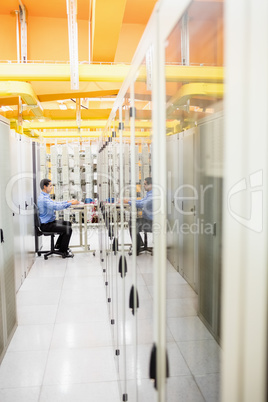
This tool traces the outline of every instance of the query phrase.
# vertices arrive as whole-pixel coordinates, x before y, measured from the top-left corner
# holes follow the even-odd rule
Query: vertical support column
[[[78,40],[77,17],[77,0],[66,0],[67,4],[68,24],[69,48],[70,65],[71,83],[71,90],[75,90],[79,89],[79,79],[78,56]]]
[[[21,60],[23,63],[27,63],[27,30],[26,13],[26,9],[25,7],[20,0],[19,10],[20,16],[21,37]]]
[[[127,389],[126,366],[126,330],[125,325],[126,317],[125,294],[125,274],[126,266],[125,268],[124,233],[124,207],[123,203],[124,191],[123,168],[123,129],[122,106],[120,106],[119,111],[119,125],[120,147],[120,206],[121,240],[122,266],[122,282],[123,280],[122,288],[122,317],[123,321],[122,340],[123,346],[122,344],[123,354],[123,383],[122,387],[123,393],[123,401],[127,396]]]
[[[182,65],[189,65],[190,63],[189,57],[190,59],[189,52],[189,27],[188,20],[189,22],[188,13],[187,10],[182,17],[181,34],[181,57]]]
[[[17,53],[17,62],[20,63],[20,43],[19,26],[19,11],[17,10],[15,10],[16,20],[16,37]]]
[[[156,359],[157,363],[156,378],[157,378],[158,402],[164,402],[166,399],[165,395],[166,393],[166,258],[166,196],[167,192],[166,185],[167,178],[166,155],[166,131],[165,110],[166,106],[165,83],[165,64],[164,45],[159,34],[160,18],[159,12],[156,13],[157,17],[156,30],[154,34],[153,81],[153,89],[152,93],[153,109],[152,115],[153,119],[152,163],[153,199],[154,253],[153,258],[155,278],[154,279],[154,337],[156,341],[157,354]]]
[[[136,181],[135,158],[136,153],[135,150],[135,111],[134,88],[134,82],[132,82],[130,86],[130,99],[131,111],[130,116],[131,138],[131,153],[130,151],[131,159],[131,219],[132,241],[132,277],[134,289],[134,308],[135,316],[133,328],[133,345],[134,367],[134,371],[135,375],[134,382],[135,383],[133,399],[136,402],[138,393],[137,374],[137,291],[137,282],[136,251],[137,246],[136,227],[137,212],[136,205]]]
[[[225,45],[226,85],[228,89],[225,99],[225,108],[226,116],[224,138],[224,150],[226,156],[224,174],[223,259],[223,309],[222,338],[223,342],[222,401],[238,401],[249,402],[253,400],[263,402],[267,400],[267,269],[267,246],[268,234],[267,227],[268,221],[267,213],[268,203],[267,194],[268,114],[268,92],[262,88],[268,88],[268,27],[267,23],[268,13],[268,3],[260,0],[238,1],[226,0],[225,13]]]
[[[81,98],[76,98],[76,122],[78,129],[78,131],[80,131],[81,125]]]

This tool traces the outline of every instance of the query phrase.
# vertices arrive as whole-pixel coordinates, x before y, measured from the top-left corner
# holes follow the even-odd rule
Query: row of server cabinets
[[[33,210],[34,196],[36,193],[36,174],[34,174],[34,169],[36,165],[36,158],[38,157],[37,148],[38,144],[34,143],[28,138],[20,135],[10,129],[9,121],[1,117],[0,122],[0,201],[0,231],[1,235],[0,252],[0,361],[3,358],[5,351],[17,325],[16,302],[16,293],[22,284],[30,269],[33,263],[36,248]]]
[[[211,117],[199,121],[195,127],[167,137],[166,143],[167,155],[167,257],[175,268],[185,279],[198,295],[198,313],[200,318],[208,328],[216,340],[220,343],[220,324],[221,272],[223,157],[223,113],[215,113]],[[103,201],[99,218],[99,233],[100,255],[106,292],[120,393],[123,401],[139,399],[141,377],[155,379],[156,348],[153,342],[153,333],[154,323],[153,302],[146,292],[155,292],[154,278],[148,275],[148,287],[138,275],[140,268],[146,277],[146,261],[155,258],[148,255],[134,261],[134,254],[130,252],[131,240],[125,225],[130,220],[127,212],[121,213],[114,204],[104,203],[109,197],[117,197],[116,185],[113,189],[106,178],[112,178],[115,184],[119,185],[117,173],[121,173],[124,190],[129,189],[128,185],[128,148],[123,148],[122,164],[118,161],[116,147],[110,143],[99,152],[98,169],[100,189],[100,200]],[[167,361],[173,371],[172,354],[172,346],[167,342]],[[148,395],[153,391],[153,385],[157,383],[153,382],[148,387]],[[154,233],[148,240],[154,242]],[[154,397],[148,396],[149,401]],[[109,163],[111,158],[113,163]]]
[[[208,118],[201,120],[195,128],[167,137],[167,170],[168,174],[167,223],[167,255],[170,262],[192,287],[198,295],[199,316],[217,340],[220,341],[220,311],[221,289],[221,255],[222,233],[222,207],[223,165],[223,115],[219,112]]]

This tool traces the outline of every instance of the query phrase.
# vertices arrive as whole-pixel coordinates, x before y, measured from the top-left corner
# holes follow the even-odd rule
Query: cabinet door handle
[[[213,236],[216,236],[216,222],[214,222],[213,227]]]
[[[129,307],[132,311],[132,314],[135,315],[136,309],[139,308],[139,301],[138,290],[132,285],[129,298]]]
[[[154,380],[154,385],[155,389],[158,389],[157,384],[157,347],[155,343],[154,342],[151,352],[149,367],[149,378]],[[166,352],[166,376],[168,379],[169,375],[169,361],[167,351]]]
[[[3,229],[0,229],[0,239],[1,243],[4,243],[4,240]]]

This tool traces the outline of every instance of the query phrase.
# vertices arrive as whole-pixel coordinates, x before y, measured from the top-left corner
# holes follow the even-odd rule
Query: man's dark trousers
[[[136,235],[137,243],[137,249],[136,251],[138,255],[142,245],[144,244],[141,236],[140,233],[141,232],[145,231],[150,232],[152,231],[152,220],[151,220],[144,218],[137,218],[136,223],[136,231],[137,237]],[[130,219],[129,225],[129,229],[131,238],[132,238],[132,232],[131,221]]]
[[[41,224],[41,230],[44,232],[51,232],[60,233],[56,243],[55,248],[59,248],[60,253],[61,252],[67,252],[70,240],[72,233],[72,226],[71,222],[62,220],[56,220],[54,221],[49,223],[43,224]]]

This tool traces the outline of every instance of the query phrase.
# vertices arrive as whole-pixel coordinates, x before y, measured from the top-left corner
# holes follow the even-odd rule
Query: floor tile
[[[79,262],[79,266],[77,266],[77,261],[73,261],[69,263],[66,272],[66,277],[83,277],[88,276],[99,275],[102,271],[101,265],[97,264],[93,265],[91,262],[90,265],[87,261],[83,261]]]
[[[194,302],[196,305],[197,301],[197,295],[191,287],[186,283],[182,284],[183,283],[176,284],[168,283],[167,286],[167,290],[166,294],[167,300],[170,299],[192,298],[196,299],[195,300]],[[154,293],[154,287],[150,285],[148,285],[148,289],[152,297],[153,297]]]
[[[65,277],[62,289],[65,290],[82,291],[84,290],[88,291],[93,287],[98,287],[103,288],[104,286],[103,280],[101,276],[88,276],[86,277]]]
[[[56,319],[56,323],[92,323],[98,321],[108,321],[108,316],[107,307],[105,303],[95,302],[91,302],[93,303],[81,304],[60,303],[58,310]]]
[[[105,298],[105,290],[104,286],[100,287],[90,287],[90,291],[89,289],[78,290],[72,289],[63,289],[61,295],[61,303],[77,304],[85,304],[93,302],[103,302],[104,304]]]
[[[29,279],[38,278],[44,278],[48,277],[53,278],[59,277],[60,278],[65,276],[66,268],[66,264],[65,262],[60,264],[58,261],[57,264],[47,264],[47,261],[43,261],[40,263],[35,263],[31,270],[30,271],[28,277]]]
[[[197,306],[194,302],[193,298],[188,299],[184,298],[185,299],[167,299],[167,317],[179,317],[196,316],[197,314]]]
[[[27,278],[23,283],[20,289],[22,291],[29,291],[27,290],[34,291],[57,290],[61,290],[63,283],[63,278],[61,277],[54,277],[56,278],[50,277],[43,277],[39,278]]]
[[[44,351],[49,349],[52,337],[53,325],[19,325],[8,347],[8,351],[27,351],[42,350]]]
[[[167,274],[167,286],[172,285],[185,285],[186,283],[184,279],[176,272],[175,271]],[[153,286],[153,272],[151,273],[144,273],[142,274],[145,282],[148,286]]]
[[[108,320],[101,322],[96,321],[86,324],[71,323],[57,324],[55,325],[51,344],[51,349],[78,348],[92,348],[102,346],[112,346],[111,331]]]
[[[209,340],[192,341],[184,342],[179,342],[178,345],[191,371],[195,375],[201,375],[206,374],[219,373],[220,369],[220,348],[214,339]]]
[[[126,344],[131,346],[135,340],[134,333],[135,335],[135,328],[137,325],[137,344],[148,344],[152,345],[154,337],[153,334],[153,318],[142,319],[138,319],[136,325],[134,321],[136,319],[133,317],[129,317],[125,323],[125,330]],[[167,328],[166,336],[167,338],[167,342],[174,342],[174,339],[169,329]],[[120,335],[122,334],[123,328],[123,322],[118,322]]]
[[[167,379],[166,390],[166,398],[167,402],[176,402],[180,401],[187,402],[204,402],[204,399],[194,380],[192,376],[180,376],[178,377],[171,377]]]
[[[18,324],[21,325],[30,325],[47,324],[51,324],[55,322],[58,306],[56,305],[36,305],[32,306],[18,306],[17,310],[18,314]]]
[[[26,387],[24,388],[12,388],[0,389],[0,401],[3,402],[39,402],[40,387]]]
[[[13,352],[7,352],[1,366],[0,375],[0,388],[28,387],[34,387],[39,386],[42,384],[48,352],[40,351],[19,351]]]
[[[195,376],[195,379],[206,401],[207,402],[219,402],[220,400],[220,374],[206,374],[208,375],[199,376]]]
[[[198,317],[181,317],[177,318],[168,318],[167,323],[170,330],[173,336],[176,341],[187,341],[205,339],[212,339],[212,336],[205,326]]]
[[[118,387],[117,382],[112,382],[95,383],[85,384],[65,384],[57,386],[43,386],[40,399],[40,402],[90,402],[88,401],[97,402],[120,402]]]
[[[45,385],[69,384],[93,382],[117,381],[117,377],[115,369],[113,348],[103,347],[90,349],[69,349],[51,350],[49,353],[44,380]]]
[[[62,290],[29,290],[25,291],[21,290],[20,291],[17,295],[17,305],[20,306],[41,305],[51,305],[58,304],[60,299],[61,291]]]

